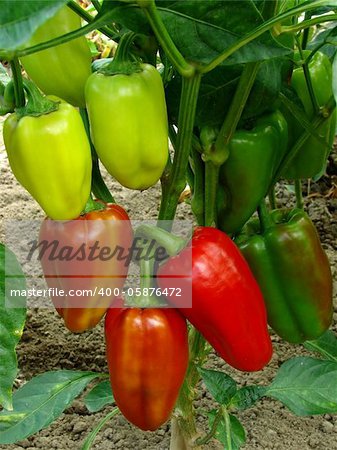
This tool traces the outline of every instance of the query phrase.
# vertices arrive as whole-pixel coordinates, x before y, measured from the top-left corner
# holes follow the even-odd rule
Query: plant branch
[[[255,81],[258,70],[260,66],[260,62],[246,64],[242,72],[241,76],[228,112],[221,128],[215,144],[215,150],[219,152],[220,151],[227,146],[235,131],[252,88]]]
[[[280,34],[297,32],[311,27],[317,24],[333,21],[337,20],[337,14],[330,14],[332,15],[328,15],[312,18],[314,19],[307,20],[303,20],[305,21],[295,24],[296,25],[282,26],[280,29]]]
[[[19,108],[23,107],[25,104],[25,96],[24,91],[23,80],[21,71],[21,67],[17,58],[14,58],[10,63],[13,78],[14,90],[15,105],[18,109]]]
[[[74,0],[72,0],[67,6],[71,9],[83,19],[88,23],[92,23],[95,19],[93,16],[84,9]],[[111,30],[107,26],[103,26],[99,28],[96,28],[102,33],[109,38],[113,40],[118,36],[118,33]],[[94,0],[92,2],[96,10],[99,11],[96,6],[96,2],[100,7],[99,2],[98,2]]]
[[[221,408],[219,408],[219,409],[214,420],[210,431],[203,437],[196,440],[196,444],[199,445],[204,445],[206,444],[214,437],[217,430],[217,428],[223,416],[223,412]]]
[[[158,41],[162,47],[166,55],[177,70],[183,77],[192,77],[195,71],[195,67],[187,62],[179,51],[175,45],[168,32],[159,14],[154,0],[150,0],[144,1],[140,0],[142,1],[138,1],[139,6],[143,9],[151,26]]]
[[[191,146],[196,108],[201,78],[201,74],[196,73],[192,78],[183,78],[182,92],[180,102],[178,125],[178,132],[177,136],[176,149],[171,170],[167,177],[162,178],[162,196],[158,220],[171,220],[174,218],[180,195],[186,184],[185,178]]]
[[[226,434],[227,445],[226,450],[232,450],[231,428],[229,413],[225,407],[221,407],[222,412],[224,419],[225,424]]]
[[[19,57],[26,56],[49,48],[54,46],[59,45],[74,39],[82,36],[94,30],[99,29],[103,24],[107,23],[108,19],[112,16],[112,12],[99,18],[96,18],[91,22],[84,26],[78,29],[63,35],[42,43],[40,43],[31,47],[16,51],[16,56]]]

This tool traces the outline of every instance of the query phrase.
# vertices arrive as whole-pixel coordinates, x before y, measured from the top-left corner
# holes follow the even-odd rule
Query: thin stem
[[[134,62],[130,57],[130,47],[136,37],[136,33],[130,32],[126,32],[121,38],[118,44],[116,53],[114,57],[108,65],[100,70],[106,75],[112,75],[117,73],[130,74],[134,73],[136,71],[141,70],[138,62]]]
[[[178,121],[178,131],[176,148],[172,168],[167,178],[162,179],[162,195],[159,216],[159,220],[171,220],[174,218],[180,195],[186,184],[185,176],[191,147],[194,123],[198,95],[200,86],[201,76],[198,72],[192,78],[183,78],[182,91],[180,102],[179,116]]]
[[[308,42],[310,28],[306,28],[303,32],[302,37],[301,47],[302,49],[306,49]],[[304,17],[305,21],[308,20],[310,20],[311,16],[311,14],[310,12],[306,12]]]
[[[217,429],[218,426],[223,416],[223,412],[221,408],[219,408],[219,409],[214,420],[210,431],[203,437],[196,440],[196,444],[201,446],[206,444],[215,436]]]
[[[216,151],[220,151],[226,146],[227,146],[235,131],[252,88],[255,81],[258,70],[260,66],[259,62],[246,64],[242,73],[232,101],[229,109],[216,141],[215,146]]]
[[[91,190],[97,199],[99,199],[107,203],[116,203],[114,198],[105,183],[100,172],[99,161],[96,151],[93,144],[91,140],[89,120],[87,110],[84,108],[80,108],[80,114],[90,143],[92,159],[92,175]]]
[[[299,51],[303,62],[302,67],[305,78],[306,83],[310,98],[314,110],[314,114],[318,113],[320,108],[313,88],[309,67],[309,59],[305,60],[303,51],[299,45]]]
[[[145,237],[151,240],[154,240],[167,251],[168,255],[174,256],[180,252],[187,244],[187,242],[184,238],[174,235],[163,229],[152,225],[143,224],[137,227],[135,234],[135,236],[139,236]]]
[[[224,420],[225,424],[226,436],[227,445],[226,450],[232,450],[231,428],[229,413],[225,407],[221,407],[222,413]]]
[[[205,162],[205,200],[204,204],[205,212],[205,218],[204,222],[205,226],[215,226],[216,218],[216,197],[218,185],[219,173],[219,166],[215,166],[211,161]]]
[[[91,2],[98,13],[100,11],[101,7],[101,5],[99,1],[97,0],[91,0]]]
[[[201,159],[201,155],[195,147],[196,146],[192,145],[192,150],[191,154],[193,166],[194,180],[193,190],[192,194],[191,205],[192,211],[196,218],[198,225],[204,225],[204,210],[205,206],[204,201],[204,165]]]
[[[268,194],[269,202],[271,209],[275,209],[277,208],[276,195],[275,190],[275,186],[271,186],[273,187],[270,189]]]
[[[212,70],[219,65],[237,51],[257,38],[274,27],[274,25],[294,15],[298,15],[311,9],[314,9],[320,6],[325,6],[326,0],[313,0],[310,4],[306,3],[295,7],[290,9],[283,13],[276,16],[265,22],[232,45],[225,50],[208,64],[199,70],[203,73],[207,73]]]
[[[298,179],[294,181],[295,186],[296,204],[297,208],[302,209],[304,208],[304,205],[302,191],[302,184],[300,179]]]
[[[88,23],[92,23],[95,19],[94,17],[73,0],[67,5],[67,6],[75,12],[83,19]],[[97,28],[101,33],[113,40],[118,37],[118,33],[111,30],[107,26],[104,26]],[[95,7],[97,11],[99,11],[94,4],[95,3],[99,4],[100,3],[94,0],[92,2]]]
[[[160,297],[156,296],[155,291],[150,292],[150,288],[154,288],[154,269],[156,261],[154,254],[150,257],[145,257],[140,260],[140,296],[133,297],[133,306],[136,306],[140,308],[155,308],[161,305],[163,305],[163,301]],[[144,252],[147,252],[147,247],[145,245]]]
[[[110,14],[106,14],[100,18],[96,18],[91,22],[84,26],[78,29],[73,31],[57,37],[50,40],[33,46],[28,48],[17,51],[17,56],[20,57],[29,55],[67,42],[74,39],[82,36],[92,31],[100,28],[100,24],[106,23],[108,19],[112,14],[111,12]]]
[[[16,113],[21,116],[31,115],[32,116],[38,116],[51,113],[58,110],[60,102],[56,100],[52,100],[42,94],[42,93],[32,81],[27,79],[23,80],[24,89],[27,95],[27,102],[24,106],[16,108]]]
[[[168,32],[159,14],[155,4],[154,0],[150,0],[143,3],[139,1],[139,6],[143,7],[144,11],[151,26],[158,41],[162,47],[166,55],[177,70],[183,77],[192,77],[195,71],[195,67],[187,62],[179,51],[175,45]]]
[[[262,233],[272,226],[273,222],[271,218],[264,199],[263,199],[260,204],[258,208],[258,214]]]
[[[281,27],[281,31],[280,34],[288,33],[292,33],[303,30],[303,29],[307,29],[317,24],[337,20],[337,14],[330,14],[332,15],[327,15],[313,18],[313,19],[303,21],[294,25],[284,26]],[[304,45],[303,48],[305,48]]]
[[[10,63],[13,78],[14,86],[14,90],[15,106],[18,107],[23,107],[25,104],[25,96],[23,84],[23,80],[21,71],[21,67],[19,63],[18,58],[14,58]]]
[[[113,417],[119,413],[119,409],[116,407],[99,422],[95,429],[91,431],[84,443],[82,447],[82,450],[90,450],[94,441],[96,437],[99,432],[108,421]]]
[[[197,369],[197,365],[202,365],[206,355],[205,348],[206,341],[200,333],[193,327],[190,328],[189,338],[190,360],[186,376],[177,401],[176,405],[177,419],[181,432],[187,441],[191,440],[196,434],[196,427],[194,415],[193,401],[195,397],[196,393],[195,387],[201,377]]]

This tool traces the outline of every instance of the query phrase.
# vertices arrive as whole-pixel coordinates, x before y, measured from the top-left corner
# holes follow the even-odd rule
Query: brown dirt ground
[[[56,312],[46,309],[35,309],[29,311],[26,325],[22,340],[18,347],[19,371],[16,387],[20,385],[34,376],[45,371],[62,369],[91,370],[101,372],[107,372],[102,323],[93,330],[81,335],[74,335],[66,330]],[[245,450],[307,450],[314,449],[318,450],[337,449],[337,415],[328,415],[302,418],[292,415],[286,408],[276,401],[266,399],[254,407],[237,415],[245,427],[247,435]],[[89,413],[79,398],[52,425],[33,436],[13,445],[0,446],[0,449],[16,450],[51,449],[68,450],[79,449],[89,431],[111,410],[110,406],[95,415]],[[320,183],[310,185],[310,195],[305,197],[305,207],[316,225],[330,260],[334,276],[335,305],[337,306],[336,294],[337,290],[337,188],[334,196],[325,197],[334,181],[337,185],[337,161],[334,155],[335,161],[330,162],[329,169],[330,177],[324,177]],[[93,447],[97,449],[150,450],[165,450],[169,448],[170,428],[169,422],[154,433],[144,433],[132,426],[121,416],[117,416],[108,423],[99,434]],[[39,207],[16,181],[9,168],[4,149],[0,142],[1,189],[0,206],[0,217],[3,221],[10,218],[21,219],[42,218],[43,215]],[[274,345],[274,354],[271,362],[263,371],[256,373],[243,373],[226,366],[213,354],[207,366],[225,370],[241,385],[254,383],[265,384],[270,383],[281,363],[294,355],[309,354],[300,346],[291,346],[272,334]],[[118,202],[124,206],[133,219],[155,218],[160,196],[159,186],[142,193],[126,190],[115,183],[107,176],[107,181]],[[198,422],[201,428],[205,426],[205,413],[213,403],[201,384],[195,407],[200,408]],[[279,201],[280,205],[293,205],[293,196],[284,184],[278,187]],[[178,212],[178,218],[189,217],[189,206],[181,203]],[[204,446],[208,449],[221,447],[215,443]],[[334,322],[337,323],[337,310],[335,306]],[[305,186],[306,194],[309,186]]]

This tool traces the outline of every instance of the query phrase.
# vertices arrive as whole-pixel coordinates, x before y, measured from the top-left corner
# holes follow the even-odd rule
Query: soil
[[[29,309],[24,333],[18,348],[19,373],[15,386],[20,386],[37,374],[52,370],[67,369],[107,372],[102,322],[93,330],[80,335],[72,334],[66,330],[56,312],[50,309]],[[247,442],[243,450],[311,450],[337,450],[337,415],[312,416],[303,418],[294,416],[281,404],[270,399],[265,399],[252,408],[237,415],[246,429]],[[79,397],[51,426],[16,444],[0,446],[0,449],[15,450],[50,449],[69,450],[81,449],[81,445],[90,430],[111,410],[110,406],[95,414],[90,414]],[[320,182],[304,186],[305,206],[316,226],[331,263],[334,279],[335,304],[334,325],[337,321],[337,252],[337,159],[335,154],[331,159],[328,169],[328,176],[323,177]],[[117,416],[107,423],[95,440],[93,449],[154,450],[169,450],[170,424],[166,424],[157,431],[144,433],[132,426],[121,416]],[[15,179],[9,168],[3,144],[0,150],[1,180],[0,219],[43,219],[43,214],[39,207]],[[226,371],[241,385],[256,383],[265,385],[270,383],[282,362],[295,355],[311,354],[301,346],[293,346],[282,341],[273,334],[274,353],[271,363],[263,370],[257,373],[242,373],[225,365],[213,354],[206,366]],[[111,177],[104,175],[117,201],[124,206],[133,219],[155,218],[160,198],[159,185],[141,193],[128,190],[112,182]],[[212,399],[200,384],[195,405],[199,410],[198,425],[205,430],[206,422],[206,413],[212,406]],[[277,186],[279,205],[294,205],[294,196],[285,183]],[[190,217],[189,206],[183,202],[178,209],[178,218]],[[223,448],[215,442],[205,445],[205,449]]]

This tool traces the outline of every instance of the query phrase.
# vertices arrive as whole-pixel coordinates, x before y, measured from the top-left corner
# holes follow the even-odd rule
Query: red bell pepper
[[[262,369],[269,361],[272,355],[272,344],[268,333],[266,311],[262,295],[258,285],[252,274],[251,270],[233,241],[224,233],[217,229],[209,227],[198,227],[194,232],[192,239],[188,244],[177,256],[173,256],[160,267],[157,274],[159,286],[164,290],[179,287],[183,295],[191,290],[192,294],[192,308],[182,307],[182,298],[175,295],[168,297],[168,301],[174,305],[197,329],[227,363],[236,368],[243,371],[256,371]],[[189,261],[192,248],[192,259],[191,276],[180,276],[186,271]]]
[[[100,320],[113,300],[114,293],[123,287],[128,271],[128,267],[125,260],[118,259],[118,253],[112,254],[118,246],[126,251],[131,246],[133,234],[128,215],[121,206],[114,204],[105,204],[104,209],[93,211],[83,215],[72,221],[57,221],[47,218],[43,221],[40,232],[40,259],[48,287],[54,289],[51,296],[58,313],[63,317],[66,327],[73,332],[81,332],[93,328]],[[64,296],[58,295],[61,289],[65,292]]]
[[[137,308],[111,307],[108,312],[105,321],[105,331],[107,358],[112,389],[117,405],[125,417],[132,423],[143,430],[155,430],[168,420],[173,409],[188,366],[188,345],[187,328],[185,320],[175,309],[153,308],[145,309]],[[121,307],[124,303],[119,299]]]

